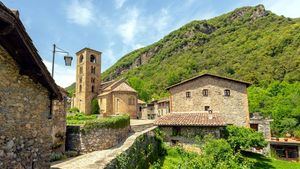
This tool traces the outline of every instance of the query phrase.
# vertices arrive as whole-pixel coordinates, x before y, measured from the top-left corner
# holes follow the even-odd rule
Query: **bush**
[[[68,114],[67,117],[67,124],[85,124],[86,121],[93,120],[97,119],[97,116],[95,115],[86,115],[82,113],[78,113],[78,112],[74,114],[69,115],[71,114]]]
[[[257,132],[249,128],[244,127],[232,126],[227,126],[226,128],[226,132],[227,142],[228,142],[235,152],[242,150],[246,150],[250,148],[251,147],[257,147],[262,148],[266,146],[267,144],[263,136],[263,133],[259,132]]]
[[[88,132],[96,128],[123,128],[130,125],[130,119],[129,115],[120,115],[122,116],[117,116],[105,118],[102,118],[94,120],[86,121],[82,129],[84,132]]]
[[[52,152],[54,153],[51,153],[50,158],[50,162],[57,161],[68,158],[63,154],[61,153]]]
[[[68,112],[73,113],[79,113],[81,111],[76,107],[72,107],[74,108],[70,108],[68,111]]]
[[[219,140],[210,140],[212,141],[206,143],[203,148],[203,152],[198,160],[197,167],[195,168],[206,169],[217,169],[232,168],[236,169],[251,168],[249,167],[253,165],[253,162],[245,158],[239,153],[235,153],[234,151],[226,140],[222,139],[217,139]]]
[[[97,99],[93,99],[91,103],[92,108],[91,109],[92,114],[100,114],[100,110],[99,112],[100,109],[99,107],[98,100]]]

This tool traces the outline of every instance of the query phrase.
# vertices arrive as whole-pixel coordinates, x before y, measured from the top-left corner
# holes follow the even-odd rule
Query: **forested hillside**
[[[300,86],[299,82],[300,76],[300,20],[288,18],[276,15],[270,11],[265,10],[263,6],[260,5],[255,7],[245,7],[237,9],[231,12],[212,19],[199,21],[193,21],[172,32],[159,41],[149,46],[134,51],[124,56],[115,64],[101,75],[104,81],[122,77],[127,77],[128,81],[139,93],[140,98],[147,101],[164,97],[168,95],[166,87],[196,75],[201,74],[206,72],[238,79],[250,82],[254,84],[248,90],[249,94],[250,110],[252,112],[256,111],[263,112],[264,115],[274,118],[273,126],[273,131],[280,134],[287,132],[295,132],[297,129],[300,136],[299,120],[300,122]]]

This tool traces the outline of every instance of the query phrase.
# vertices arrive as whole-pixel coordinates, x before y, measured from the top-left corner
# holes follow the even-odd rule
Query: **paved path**
[[[135,119],[131,119],[130,122],[131,127],[132,126],[136,125],[140,125],[153,124],[154,120],[147,120]]]
[[[54,164],[51,167],[51,169],[100,169],[104,168],[107,163],[108,163],[118,155],[129,148],[134,142],[137,137],[157,127],[152,127],[143,131],[135,133],[128,137],[124,142],[117,146],[107,150],[97,151],[79,156],[71,159]]]

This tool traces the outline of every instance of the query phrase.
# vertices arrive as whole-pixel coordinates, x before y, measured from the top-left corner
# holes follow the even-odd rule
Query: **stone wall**
[[[90,131],[86,132],[79,126],[67,126],[67,136],[66,147],[67,151],[69,150],[76,151],[80,153],[84,153],[101,150],[107,149],[117,145],[123,141],[128,137],[130,130],[130,126],[128,126],[124,128],[115,129],[109,128],[97,128]]]
[[[225,128],[223,127],[202,127],[182,126],[177,126],[173,127],[169,126],[160,126],[159,128],[164,134],[164,140],[168,142],[172,142],[172,141],[184,143],[193,143],[195,142],[195,138],[197,135],[200,139],[209,134],[210,134],[217,138],[223,137],[223,132]]]
[[[102,162],[100,167],[98,168],[113,169],[122,169],[143,168],[149,168],[150,164],[156,161],[160,158],[165,155],[165,150],[163,147],[162,140],[159,135],[154,131],[155,127],[146,130],[140,133],[137,133],[138,135],[134,141],[134,142],[130,144],[126,144],[120,149],[116,151],[113,156],[107,157],[106,161]]]
[[[52,148],[53,152],[62,152],[62,154],[65,150],[65,146],[66,130],[66,100],[60,101],[54,100],[56,101],[53,101],[53,115],[52,122],[53,120],[52,131],[52,142],[53,140]]]
[[[19,69],[17,65],[10,55],[0,46],[0,125],[1,123],[0,132],[0,168],[6,169],[7,168],[40,168],[42,169],[50,167],[49,159],[51,148],[51,126],[52,120],[48,119],[50,112],[50,102],[48,90],[38,83],[34,82],[27,76],[19,74]]]
[[[171,105],[171,112],[190,112],[194,111],[197,112],[204,111],[206,106],[215,113],[220,113],[220,115],[224,117],[226,123],[230,124],[234,124],[238,126],[249,126],[249,112],[248,107],[247,88],[246,84],[236,82],[219,78],[208,76],[203,76],[203,77],[195,79],[174,87],[169,90],[171,94],[170,101]],[[230,92],[230,96],[224,96],[224,90],[229,88]],[[203,96],[202,91],[204,89],[208,89],[208,96]],[[186,98],[186,92],[190,92],[191,96],[190,98]]]

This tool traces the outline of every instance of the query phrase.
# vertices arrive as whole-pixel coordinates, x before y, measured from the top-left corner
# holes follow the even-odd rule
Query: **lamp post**
[[[54,44],[53,45],[53,52],[52,67],[52,77],[54,77],[54,67],[55,57],[55,53],[65,53],[66,55],[64,57],[66,67],[67,66],[71,66],[71,63],[73,59],[69,54],[70,53],[58,47]]]

